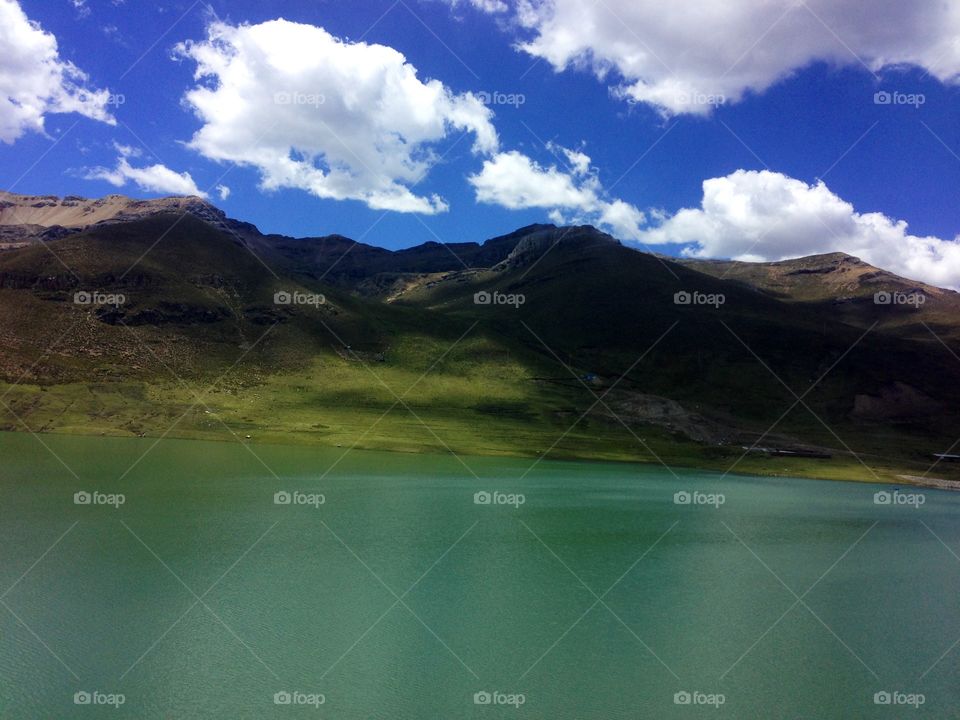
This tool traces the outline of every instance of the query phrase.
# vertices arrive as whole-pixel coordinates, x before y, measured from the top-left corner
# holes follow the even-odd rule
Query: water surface
[[[875,485],[735,476],[617,464],[539,462],[519,459],[461,458],[316,449],[193,442],[0,434],[0,718],[380,718],[398,720],[488,717],[573,718],[818,718],[959,717],[960,495],[924,489],[922,506],[874,503]],[[723,505],[676,504],[676,492],[722,494]],[[899,701],[924,700],[919,709],[874,704],[877,692],[901,693]],[[475,493],[495,491],[516,504],[476,504]],[[275,504],[277,492],[297,493],[302,504]],[[75,504],[77,492],[100,493],[91,504]],[[91,705],[74,704],[77,692],[91,693]],[[275,694],[291,692],[291,705],[275,704]]]

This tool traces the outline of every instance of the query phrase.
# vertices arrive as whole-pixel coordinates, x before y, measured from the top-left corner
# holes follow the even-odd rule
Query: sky
[[[960,288],[960,4],[932,0],[684,0],[367,0],[363,2],[259,0],[0,0],[0,187],[15,193],[94,196],[118,193],[139,197],[195,193],[266,232],[308,237],[335,233],[394,249],[431,241],[481,241],[534,222],[593,224],[636,248],[674,255],[762,261],[841,250],[908,277],[946,287]]]

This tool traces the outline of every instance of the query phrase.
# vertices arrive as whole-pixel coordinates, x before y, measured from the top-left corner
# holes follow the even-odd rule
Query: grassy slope
[[[608,386],[676,320],[678,325],[620,386],[736,413],[760,434],[793,399],[719,321],[723,320],[800,393],[823,369],[822,358],[838,358],[860,333],[852,328],[823,326],[830,321],[814,310],[791,310],[789,331],[781,325],[781,303],[674,265],[675,279],[655,258],[619,248],[588,253],[559,247],[532,270],[468,274],[417,292],[395,305],[366,302],[324,286],[296,287],[327,293],[329,302],[323,309],[294,309],[277,314],[271,294],[292,284],[275,278],[232,240],[189,218],[175,225],[168,216],[56,242],[57,253],[89,286],[128,292],[127,317],[171,303],[223,313],[222,321],[124,327],[100,322],[91,309],[72,305],[70,279],[54,257],[37,247],[0,257],[0,273],[35,272],[62,280],[45,290],[0,289],[2,306],[21,308],[0,318],[0,336],[12,343],[3,357],[6,377],[20,384],[0,386],[2,428],[48,432],[165,435],[259,442],[310,443],[414,452],[447,452],[642,461],[736,471],[859,480],[892,479],[899,473],[922,474],[929,466],[925,454],[946,448],[944,438],[928,429],[851,426],[839,398],[848,398],[851,383],[872,390],[873,376],[914,348],[901,348],[894,337],[871,342],[852,374],[840,368],[807,401],[851,447],[863,452],[870,471],[852,457],[839,455],[830,461],[742,456],[738,447],[705,447],[659,426],[636,424],[630,430],[598,411],[572,423],[595,402],[592,394],[571,377],[538,337],[578,373],[597,372]],[[812,442],[839,448],[837,439],[800,407],[783,420],[782,426]],[[672,306],[677,289],[726,292],[727,304],[717,312]],[[521,310],[473,306],[472,292],[489,287],[527,294]],[[120,275],[161,236],[135,274],[121,280]],[[927,376],[932,384],[946,369],[927,358]],[[241,363],[216,386],[209,387],[242,355]],[[202,279],[216,267],[217,282]],[[59,338],[63,349],[45,350]]]

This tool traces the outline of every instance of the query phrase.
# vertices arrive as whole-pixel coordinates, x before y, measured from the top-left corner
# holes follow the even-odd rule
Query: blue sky
[[[360,3],[212,0],[208,3],[99,0],[0,0],[19,9],[57,42],[58,63],[72,63],[88,76],[80,85],[124,99],[103,107],[113,123],[90,113],[44,111],[42,132],[30,127],[0,143],[0,186],[20,193],[155,196],[134,171],[159,165],[188,178],[231,216],[254,222],[264,231],[300,236],[338,233],[394,249],[430,240],[482,240],[537,221],[594,222],[624,239],[664,253],[766,259],[842,249],[914,277],[949,286],[960,283],[958,196],[960,185],[960,62],[948,47],[960,20],[938,17],[940,3],[918,1],[912,11],[881,2],[874,25],[829,12],[851,2],[811,2],[810,8],[754,18],[747,0],[731,0],[686,36],[673,32],[671,10],[647,0],[610,1],[607,16],[592,18],[594,2],[536,0],[537,12],[502,0],[371,0]],[[464,113],[496,132],[496,147],[482,147],[475,127],[424,130],[426,140],[376,156],[362,132],[347,140],[349,154],[394,169],[403,161],[422,162],[423,179],[415,184],[400,170],[394,184],[432,207],[425,213],[378,200],[324,198],[288,179],[264,189],[263,175],[278,172],[273,160],[257,165],[243,118],[227,123],[202,117],[186,95],[193,89],[224,84],[225,77],[194,78],[211,27],[220,22],[227,43],[254,42],[249,30],[282,17],[291,23],[245,47],[254,69],[257,55],[297,48],[292,23],[321,29],[348,45],[384,46],[400,53],[420,84],[438,80],[451,98],[498,96],[492,105],[435,109],[441,126]],[[322,171],[328,168],[323,144],[307,153],[296,141],[327,130],[338,140],[358,126],[357,116],[337,117],[332,96],[268,129],[270,110],[257,128],[286,149],[288,129],[291,157]],[[275,92],[351,87],[349,67],[311,78],[308,67]],[[675,99],[674,84],[704,100],[694,111]],[[389,108],[374,121],[379,132],[393,133],[390,122],[404,120]],[[348,195],[367,197],[363,178],[346,182]],[[305,34],[301,54],[327,52]],[[206,123],[210,136],[203,147],[189,142]],[[708,46],[696,63],[685,59],[694,44]],[[877,92],[899,93],[890,104],[876,104]],[[554,208],[539,191],[566,196]],[[726,75],[711,72],[710,66],[734,65]],[[234,111],[220,98],[215,113]],[[343,64],[333,54],[319,66]],[[604,53],[619,42],[625,53]],[[134,172],[118,172],[121,160]],[[222,200],[216,186],[230,188]],[[785,38],[797,51],[783,51]],[[705,199],[704,180],[714,189]]]

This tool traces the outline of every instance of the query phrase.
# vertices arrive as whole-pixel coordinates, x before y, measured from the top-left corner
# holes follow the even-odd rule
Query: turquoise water
[[[267,447],[216,443],[43,436],[0,433],[0,717],[5,718],[471,718],[827,718],[960,717],[960,607],[960,495],[924,489],[923,504],[874,504],[874,485],[731,476],[614,464],[561,463],[485,458],[456,458],[353,452],[333,467],[343,450]],[[675,504],[673,495],[684,490],[714,504]],[[491,504],[475,504],[474,494],[500,491]],[[877,692],[896,693],[891,705],[874,704]],[[98,493],[89,504],[75,504],[76,492]],[[274,504],[277,492],[291,492],[291,504]],[[75,704],[76,693],[89,693],[90,704]]]

